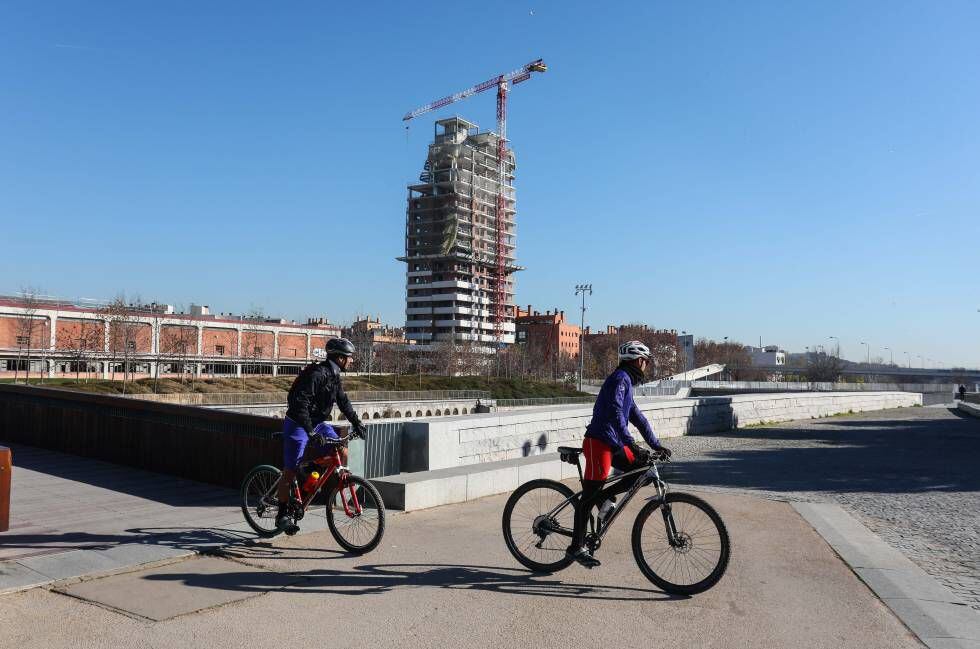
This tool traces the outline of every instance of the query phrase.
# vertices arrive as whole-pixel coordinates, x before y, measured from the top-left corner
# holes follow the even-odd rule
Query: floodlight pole
[[[592,284],[581,284],[575,286],[575,295],[582,295],[581,317],[579,358],[580,362],[578,387],[578,391],[582,393],[583,383],[584,361],[584,330],[584,317],[586,309],[586,294],[592,295]]]

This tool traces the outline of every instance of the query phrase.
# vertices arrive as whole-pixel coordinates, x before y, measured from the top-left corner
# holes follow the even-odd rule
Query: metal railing
[[[239,405],[284,404],[287,400],[287,392],[282,392],[184,393],[159,394],[149,393],[122,395],[128,398],[164,403],[201,406],[216,405]],[[378,391],[356,390],[347,392],[348,398],[355,403],[391,401],[411,401],[415,402],[467,400],[492,400],[492,395],[489,391],[472,390],[394,391]]]
[[[496,400],[496,406],[498,410],[504,409],[515,408],[544,406],[559,405],[586,404],[590,404],[595,402],[595,396],[586,396],[582,397],[566,397],[544,398],[506,399],[500,399]]]
[[[951,384],[927,383],[910,383],[906,384],[886,383],[813,382],[768,382],[746,381],[715,381],[699,380],[691,383],[691,387],[705,389],[754,390],[779,391],[842,391],[846,392],[881,391],[895,391],[929,393],[945,393],[952,394],[958,386]]]

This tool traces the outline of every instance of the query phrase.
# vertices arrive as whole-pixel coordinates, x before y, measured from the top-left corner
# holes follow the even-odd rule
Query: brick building
[[[406,350],[415,345],[415,341],[406,339],[404,329],[383,324],[379,318],[373,318],[369,316],[357,320],[349,326],[342,329],[342,335],[351,340],[357,350],[356,360],[358,370],[373,372],[384,371],[384,353],[391,350]]]
[[[293,374],[311,360],[316,349],[323,349],[328,339],[340,336],[340,328],[322,318],[312,319],[305,325],[281,319],[255,319],[229,314],[211,314],[208,307],[192,305],[190,313],[178,313],[169,305],[119,305],[74,303],[60,300],[0,297],[0,377],[27,370],[48,375],[96,372],[105,377],[126,367],[135,374],[171,374],[184,373],[220,375],[263,374]]]
[[[547,358],[557,351],[561,355],[577,358],[580,350],[581,338],[581,330],[579,326],[567,322],[565,318],[565,312],[557,310],[542,313],[533,310],[532,305],[528,305],[526,310],[516,307],[515,312],[515,320],[517,343],[541,349]]]

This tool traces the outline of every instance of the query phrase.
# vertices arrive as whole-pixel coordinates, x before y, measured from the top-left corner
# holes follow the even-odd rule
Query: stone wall
[[[406,422],[402,451],[402,471],[421,471],[509,459],[553,452],[561,445],[580,445],[587,424],[591,417],[593,407],[574,405],[446,418],[442,420]],[[785,421],[845,413],[922,405],[922,396],[917,393],[892,392],[860,393],[774,394],[692,398],[667,401],[640,398],[636,401],[659,437],[666,438],[689,434],[719,432],[757,423]]]

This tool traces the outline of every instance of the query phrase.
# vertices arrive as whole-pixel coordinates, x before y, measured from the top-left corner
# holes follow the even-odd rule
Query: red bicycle
[[[335,440],[325,440],[332,445],[332,453],[312,460],[311,470],[320,474],[313,487],[305,491],[294,479],[290,491],[289,509],[297,522],[311,511],[315,516],[323,506],[329,530],[339,545],[349,552],[361,554],[371,551],[380,543],[385,529],[385,507],[379,492],[367,479],[353,474],[341,462],[338,445],[348,441],[349,435]],[[275,522],[278,509],[278,486],[283,473],[272,465],[259,465],[250,470],[244,479],[241,487],[242,509],[245,519],[253,530],[262,537],[269,538],[281,533]],[[331,485],[326,491],[322,489],[329,481]]]

